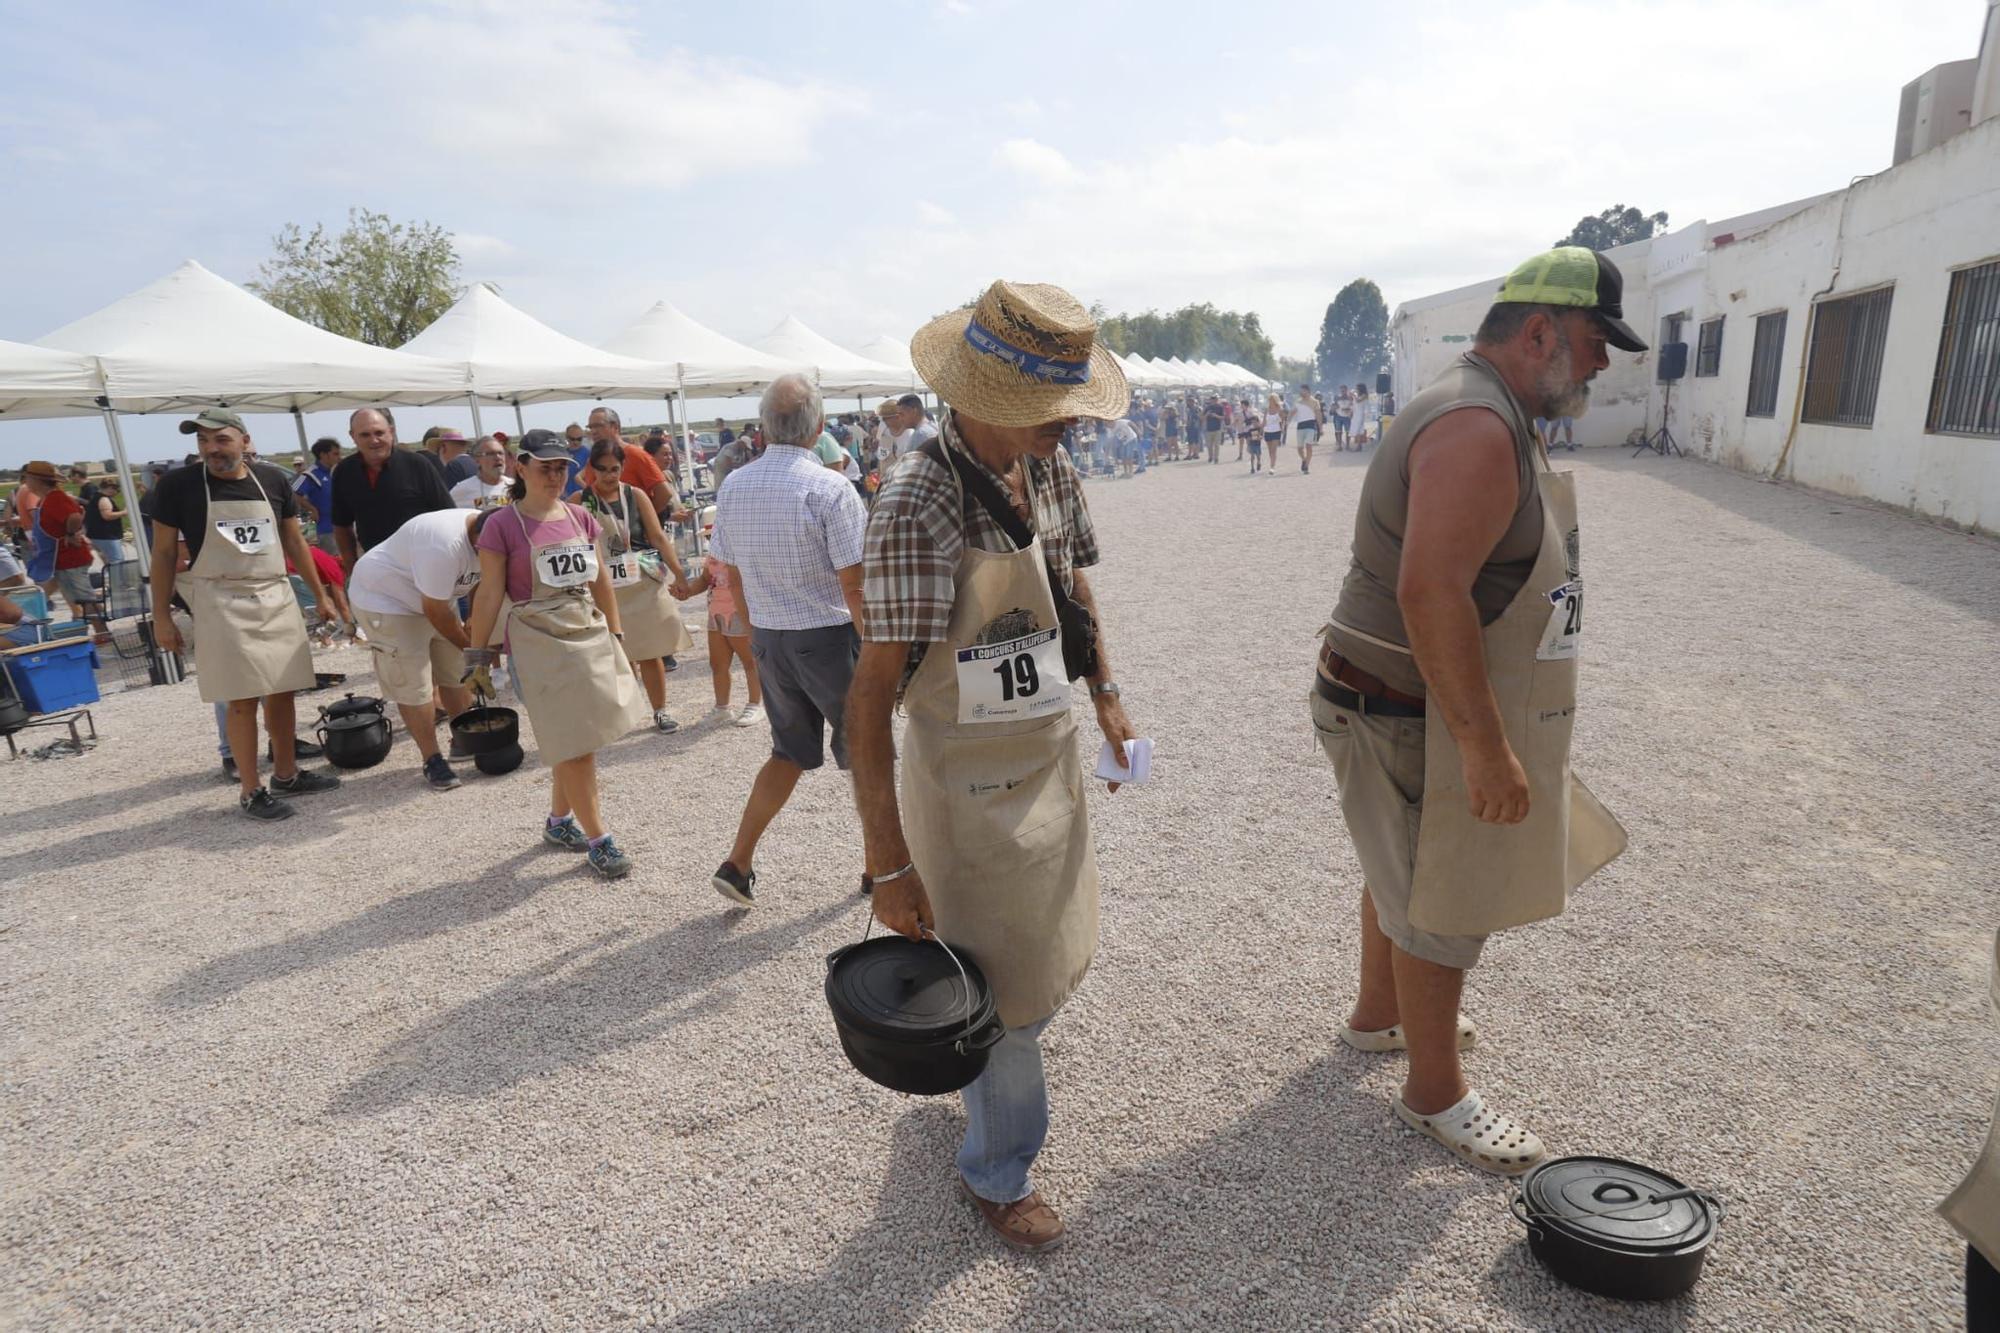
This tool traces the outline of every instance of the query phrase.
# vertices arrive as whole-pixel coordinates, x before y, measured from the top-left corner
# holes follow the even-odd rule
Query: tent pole
[[[149,576],[151,555],[148,543],[144,540],[145,530],[140,514],[136,484],[132,476],[129,461],[116,414],[110,406],[108,398],[100,397],[97,402],[101,409],[117,467],[121,493],[132,524],[135,550],[142,580]]]
[[[484,435],[478,401],[477,392],[468,392],[467,399],[470,408],[475,437],[475,441]]]
[[[310,457],[310,447],[301,411],[296,405],[291,410],[294,417],[302,457]]]
[[[683,452],[682,457],[682,469],[686,484],[685,494],[690,508],[694,510],[692,522],[695,542],[694,547],[697,558],[703,555],[703,539],[699,509],[694,506],[695,476],[691,433],[688,426],[684,380],[684,367],[677,363],[677,385],[674,396],[678,400]]]
[[[517,425],[517,440],[520,435],[525,435],[525,426],[518,398],[513,401],[513,405],[516,417]]]

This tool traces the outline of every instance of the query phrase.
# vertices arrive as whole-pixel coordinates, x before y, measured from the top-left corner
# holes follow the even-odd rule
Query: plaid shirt
[[[801,630],[849,623],[851,618],[837,572],[861,563],[866,510],[852,484],[819,462],[809,449],[774,444],[758,459],[731,472],[719,493],[711,553],[740,572],[743,604],[752,625],[758,629]]]
[[[945,638],[956,596],[956,576],[967,541],[982,552],[1007,553],[1016,549],[1006,533],[977,502],[968,500],[963,513],[952,475],[921,453],[907,458],[880,491],[868,525],[864,557],[865,637],[871,641],[929,643]],[[1066,451],[1059,450],[1050,461],[1026,460],[1036,501],[1028,526],[1040,539],[1045,560],[1067,591],[1074,588],[1073,570],[1097,565],[1100,553],[1080,480]],[[1006,483],[971,454],[959,437],[949,411],[942,419],[942,441],[957,466],[981,470],[1001,495],[1010,494]]]

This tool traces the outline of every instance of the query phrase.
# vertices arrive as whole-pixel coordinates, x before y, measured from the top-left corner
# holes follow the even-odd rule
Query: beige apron
[[[930,898],[940,938],[972,955],[993,987],[1002,1023],[1013,1029],[1050,1017],[1078,987],[1095,954],[1098,916],[1098,875],[1082,784],[1069,682],[1062,669],[1060,633],[1038,538],[1023,550],[1001,555],[966,547],[957,573],[956,596],[946,637],[931,645],[903,695],[908,716],[900,788],[906,838]]]
[[[225,702],[311,689],[317,684],[304,619],[287,575],[276,508],[269,499],[214,501],[206,467],[202,466],[205,504],[200,552],[190,569],[175,582],[194,620],[194,646],[199,693],[203,702]]]
[[[590,583],[597,571],[595,544],[586,538],[571,506],[565,505],[571,532],[530,546],[531,593],[528,601],[512,606],[508,621],[508,647],[520,670],[517,682],[544,762],[551,765],[588,755],[633,730],[644,714],[628,658],[590,594]],[[515,521],[527,532],[518,506],[510,506]]]
[[[621,485],[622,515],[598,509],[604,522],[606,549],[628,657],[635,663],[690,652],[695,646],[669,589],[664,563],[656,552],[635,547],[632,536],[635,521],[630,501],[631,487]]]
[[[1996,1104],[1994,1117],[1984,1149],[1964,1180],[1939,1207],[1938,1211],[1990,1264],[2000,1268],[2000,1104]],[[2000,934],[1996,934],[1990,997],[1996,1010],[2000,1010]]]

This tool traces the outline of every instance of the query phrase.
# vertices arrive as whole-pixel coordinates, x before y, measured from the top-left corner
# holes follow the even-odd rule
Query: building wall
[[[1624,274],[1626,319],[1649,342],[1658,342],[1662,314],[1688,311],[1689,374],[1668,393],[1656,381],[1654,356],[1612,353],[1612,365],[1593,386],[1592,408],[1576,425],[1579,444],[1615,445],[1658,425],[1670,402],[1669,425],[1684,450],[1760,476],[1782,466],[1781,476],[1836,493],[1885,502],[1960,525],[2000,532],[2000,439],[1931,434],[1925,428],[1951,274],[1956,269],[2000,258],[2000,117],[1994,117],[1908,161],[1839,192],[1714,223],[1702,222],[1610,253]],[[1824,293],[1836,297],[1894,284],[1879,392],[1870,428],[1795,422],[1814,303]],[[1392,325],[1398,394],[1406,398],[1463,349],[1498,284],[1498,278],[1399,306]],[[1775,415],[1750,419],[1746,412],[1756,315],[1782,309],[1787,315]],[[1700,322],[1718,315],[1725,319],[1718,375],[1695,376]]]

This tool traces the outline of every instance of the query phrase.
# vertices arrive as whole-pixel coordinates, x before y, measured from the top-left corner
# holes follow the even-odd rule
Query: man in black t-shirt
[[[441,467],[397,447],[394,417],[387,408],[363,408],[350,415],[350,436],[358,450],[339,464],[331,478],[331,516],[343,566],[349,574],[362,553],[385,540],[416,514],[454,508]]]

